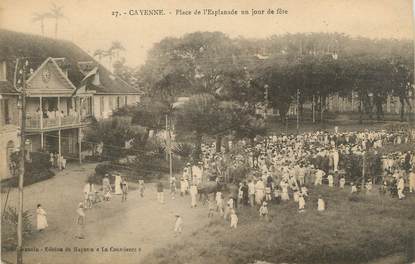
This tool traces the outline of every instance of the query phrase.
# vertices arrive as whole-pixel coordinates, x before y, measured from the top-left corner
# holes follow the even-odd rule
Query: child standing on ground
[[[259,210],[260,217],[266,220],[267,222],[268,220],[268,215],[269,211],[268,213],[267,203],[264,201],[261,206]]]
[[[143,179],[139,179],[138,184],[139,182],[139,191],[140,197],[144,197],[144,192],[145,188],[144,181]]]
[[[325,202],[320,195],[317,202],[318,206],[317,210],[320,212],[325,211]]]
[[[231,228],[235,228],[235,229],[237,228],[238,218],[236,214],[235,210],[232,210],[230,217],[231,222],[230,225]]]
[[[175,224],[174,231],[176,235],[179,234],[181,234],[183,227],[183,222],[182,218],[179,214],[175,214],[176,218]]]

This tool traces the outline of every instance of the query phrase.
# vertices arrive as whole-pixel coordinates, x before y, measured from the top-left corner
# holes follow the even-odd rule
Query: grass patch
[[[415,228],[415,221],[414,196],[402,201],[375,193],[369,195],[361,194],[351,203],[349,190],[330,190],[326,185],[318,188],[311,188],[311,194],[306,204],[306,212],[300,214],[297,210],[297,204],[292,201],[270,205],[270,222],[260,221],[256,208],[241,208],[238,213],[239,221],[237,230],[229,229],[229,223],[225,224],[219,216],[190,237],[185,237],[181,240],[155,251],[144,259],[143,263],[254,263],[257,259],[274,263],[286,262],[291,263],[365,263],[374,259],[398,253],[405,252],[409,237]],[[325,200],[328,209],[324,212],[317,212],[317,198],[320,193]]]

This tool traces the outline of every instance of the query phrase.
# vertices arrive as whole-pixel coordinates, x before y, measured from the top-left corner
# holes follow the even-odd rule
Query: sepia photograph
[[[414,0],[152,0],[0,0],[0,126],[1,264],[394,264],[415,264],[415,87]]]

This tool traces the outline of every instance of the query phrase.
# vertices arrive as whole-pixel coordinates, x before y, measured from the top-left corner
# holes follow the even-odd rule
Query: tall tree
[[[34,13],[32,19],[33,22],[40,22],[41,32],[42,36],[44,36],[44,20],[51,17],[49,13]]]
[[[48,14],[51,18],[55,19],[55,38],[59,37],[58,36],[58,24],[60,19],[65,18],[63,11],[63,6],[59,6],[55,3],[52,3],[52,5]]]

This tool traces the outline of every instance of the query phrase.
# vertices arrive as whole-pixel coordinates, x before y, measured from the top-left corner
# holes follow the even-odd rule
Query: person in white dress
[[[333,186],[334,188],[334,178],[332,174],[329,174],[327,178],[328,180],[328,186],[332,188]]]
[[[405,198],[405,196],[403,192],[404,190],[405,184],[403,176],[402,178],[401,176],[397,183],[398,197],[401,201],[401,199]]]
[[[280,184],[281,190],[282,188],[281,199],[282,201],[286,201],[290,199],[289,197],[288,188],[289,185],[288,185],[287,181],[282,181]]]
[[[321,197],[320,195],[317,202],[318,208],[317,206],[317,210],[320,212],[325,211],[325,202]]]
[[[333,160],[333,167],[335,172],[339,171],[338,170],[339,158],[339,154],[338,150],[334,149],[333,152],[332,156]]]
[[[115,184],[115,190],[114,194],[119,195],[117,194],[122,194],[121,183],[121,179],[122,181],[120,174],[116,173],[118,174],[115,174],[115,181],[114,186]]]
[[[255,185],[255,198],[256,204],[260,205],[261,204],[263,199],[264,199],[265,193],[265,187],[264,183],[260,177]]]
[[[42,208],[41,204],[38,204],[37,207],[36,211],[37,219],[37,229],[38,231],[42,231],[46,228],[48,227],[46,215],[47,215],[43,208]]]

